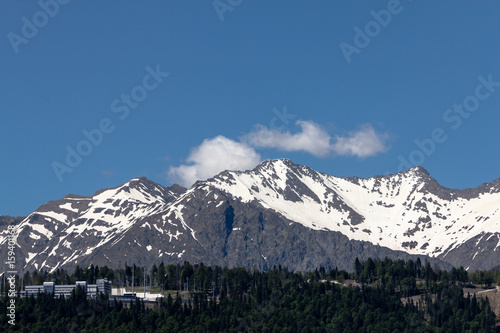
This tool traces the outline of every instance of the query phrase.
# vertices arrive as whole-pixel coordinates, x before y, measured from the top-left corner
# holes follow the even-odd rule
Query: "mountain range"
[[[462,266],[469,270],[500,268],[500,178],[472,189],[459,190],[446,188],[438,184],[423,167],[417,167],[395,174],[365,178],[332,176],[295,164],[288,159],[266,160],[250,171],[225,171],[205,181],[198,181],[189,189],[176,185],[164,187],[143,177],[133,179],[115,188],[99,190],[92,196],[68,195],[61,199],[47,202],[26,217],[0,216],[0,258],[7,262],[6,242],[7,225],[18,226],[16,260],[25,270],[40,269],[52,271],[59,268],[70,269],[91,264],[118,268],[126,263],[146,267],[162,261],[166,264],[186,261],[211,265],[265,269],[280,265],[293,270],[309,270],[320,266],[351,270],[356,257],[363,261],[369,258],[415,259],[419,257],[437,267],[446,268]]]

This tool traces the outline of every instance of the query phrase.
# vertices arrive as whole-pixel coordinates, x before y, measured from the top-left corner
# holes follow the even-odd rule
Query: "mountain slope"
[[[351,270],[354,259],[381,258],[386,257],[408,259],[420,256],[441,267],[451,264],[472,269],[500,266],[500,180],[468,190],[455,190],[442,187],[421,166],[397,174],[367,178],[343,178],[327,175],[283,159],[264,162],[251,171],[226,171],[206,181],[199,181],[188,190],[175,185],[167,188],[143,178],[137,178],[115,188],[102,190],[89,197],[70,195],[42,206],[19,223],[19,257],[25,259],[26,269],[39,268],[52,270],[77,265],[106,265],[116,267],[125,262],[147,265],[154,263],[187,261],[221,265],[265,268],[275,265],[287,266],[293,269],[310,269],[321,265]],[[0,236],[5,235],[5,228],[1,226]]]
[[[87,197],[75,195],[69,195],[60,200],[48,202],[40,207],[21,222],[18,228],[19,235],[18,240],[23,259],[29,267],[51,269],[55,269],[76,261],[91,254],[93,251],[109,243],[115,242],[137,222],[144,217],[163,210],[174,198],[185,190],[177,185],[167,189],[144,178],[136,178],[116,188],[100,190],[92,196]]]
[[[274,210],[292,221],[296,221],[311,229],[337,231],[354,240],[364,241],[417,255],[425,255],[444,258],[474,238],[483,236],[490,240],[493,252],[498,251],[500,244],[500,179],[475,189],[461,190],[453,190],[442,187],[431,177],[425,169],[418,167],[393,175],[364,178],[340,178],[316,172],[307,167],[296,165],[288,160],[266,161],[250,172],[225,172],[206,182],[220,189],[238,196],[243,202],[257,201],[266,208]]]

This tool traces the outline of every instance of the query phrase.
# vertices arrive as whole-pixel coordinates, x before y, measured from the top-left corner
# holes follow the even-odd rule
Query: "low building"
[[[143,293],[145,292],[135,292],[131,293],[126,291],[126,288],[120,287],[112,287],[111,296],[111,298],[115,298],[114,299],[123,301],[134,300],[137,298],[139,298],[147,302],[153,302],[157,301],[157,299],[165,297],[161,294],[153,294],[149,292]],[[135,290],[139,290],[142,288],[138,288]]]
[[[98,279],[95,284],[89,284],[85,281],[78,281],[73,285],[57,285],[53,282],[44,282],[42,286],[38,285],[26,286],[24,295],[27,296],[33,295],[36,296],[40,293],[48,293],[52,294],[57,297],[62,296],[66,297],[70,296],[72,291],[76,289],[80,285],[86,293],[88,298],[94,298],[100,293],[111,295],[111,283],[106,279]]]

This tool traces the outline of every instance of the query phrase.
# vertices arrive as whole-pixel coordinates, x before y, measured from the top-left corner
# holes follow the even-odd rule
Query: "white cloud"
[[[347,137],[335,136],[335,142],[332,146],[332,150],[339,155],[352,155],[363,158],[376,155],[376,154],[387,151],[389,147],[385,144],[388,138],[388,133],[377,133],[370,124],[365,124],[357,131],[350,132]]]
[[[316,156],[321,157],[328,155],[330,151],[330,135],[316,123],[308,121],[299,120],[295,124],[301,127],[302,131],[293,135],[289,131],[283,132],[269,129],[266,127],[261,125],[257,126],[256,130],[244,136],[243,140],[256,147],[275,148],[286,151],[304,151]]]
[[[261,162],[261,157],[254,148],[273,148],[285,151],[303,151],[318,157],[325,157],[334,155],[345,156],[356,156],[362,158],[372,156],[387,150],[386,142],[388,138],[387,133],[379,133],[369,124],[362,125],[359,130],[350,132],[345,136],[336,135],[333,139],[320,125],[313,122],[300,120],[295,123],[301,128],[300,132],[293,134],[288,131],[282,132],[258,125],[254,131],[243,136],[240,143],[222,136],[204,140],[202,144],[192,150],[186,161],[188,163],[175,167],[169,167],[168,178],[171,182],[178,183],[188,188],[198,180],[205,180],[225,170],[246,170],[251,169]]]
[[[190,164],[185,164],[178,167],[171,167],[168,173],[168,177],[170,181],[179,183],[184,186],[188,187],[198,180],[205,180],[225,170],[245,170],[254,168],[261,160],[260,156],[252,147],[247,144],[234,141],[222,136],[218,136],[214,138],[204,140],[202,144],[192,150],[186,161]]]
[[[347,137],[337,136],[332,140],[331,136],[319,125],[313,122],[300,120],[295,123],[302,128],[300,133],[293,134],[270,129],[264,126],[260,125],[252,132],[244,136],[243,140],[256,147],[271,148],[276,148],[285,151],[304,151],[318,157],[324,157],[332,153],[339,155],[351,155],[363,158],[374,155],[387,150],[386,143],[388,136],[386,133],[377,133],[370,124],[365,124],[357,131],[350,132]]]

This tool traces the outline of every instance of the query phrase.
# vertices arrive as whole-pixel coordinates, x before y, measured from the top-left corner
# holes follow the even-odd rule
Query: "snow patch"
[[[72,203],[68,203],[70,202],[63,204],[59,206],[60,208],[72,211],[73,212],[78,212],[78,209],[72,207]]]

